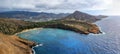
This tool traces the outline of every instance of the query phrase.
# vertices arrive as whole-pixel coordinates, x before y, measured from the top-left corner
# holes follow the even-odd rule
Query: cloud
[[[120,5],[120,2],[119,4],[120,0],[113,0],[112,2],[106,10],[104,10],[103,14],[110,15],[120,15],[120,7],[119,9]]]
[[[0,11],[7,11],[16,10],[31,11],[37,11],[52,12],[56,13],[63,12],[72,12],[76,10],[87,12],[85,11],[98,11],[96,10],[103,12],[100,14],[106,14],[110,13],[110,11],[118,14],[120,13],[119,9],[120,11],[120,8],[117,8],[120,6],[119,2],[120,2],[119,0],[18,0],[20,1],[16,0],[0,0],[1,1],[0,4]]]
[[[48,2],[50,1],[46,2],[38,3],[40,4],[35,6],[38,8],[43,8],[45,11],[45,9],[48,10],[52,9],[53,10],[59,9],[68,10],[95,10],[93,9],[97,10],[106,9],[103,7],[107,7],[108,3],[104,0],[92,0],[94,1],[86,0],[62,0],[58,1],[60,0],[56,0],[51,3]],[[99,8],[98,9],[98,7],[99,7]]]

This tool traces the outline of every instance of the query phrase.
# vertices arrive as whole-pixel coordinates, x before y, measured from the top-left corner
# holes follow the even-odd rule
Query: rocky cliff
[[[35,46],[35,43],[33,42],[28,41],[20,38],[17,36],[3,35],[5,34],[0,33],[0,54],[32,54],[32,48],[31,50],[32,46]]]

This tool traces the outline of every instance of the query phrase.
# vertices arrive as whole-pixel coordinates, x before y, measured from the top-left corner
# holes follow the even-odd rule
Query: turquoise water
[[[33,41],[34,41],[41,44],[41,46],[35,47],[34,48],[36,54],[120,54],[120,32],[119,34],[120,30],[120,21],[119,23],[120,18],[118,17],[109,17],[107,18],[102,20],[95,23],[101,28],[101,30],[106,33],[104,34],[100,34],[96,35],[92,34],[88,35],[84,35],[70,31],[58,29],[47,28],[43,29],[30,30],[30,31],[18,34],[18,36],[19,36],[26,39]]]
[[[63,30],[58,29],[54,29],[46,28],[48,29],[44,29],[40,30],[42,29],[38,30],[31,30],[31,31],[20,34],[18,35],[25,38],[29,40],[35,41],[35,42],[43,44],[43,46],[35,47],[34,50],[37,51],[39,51],[35,53],[38,54],[78,54],[76,53],[81,54],[88,54],[89,52],[89,46],[80,40],[79,37],[74,37],[77,36],[81,35],[74,32]]]

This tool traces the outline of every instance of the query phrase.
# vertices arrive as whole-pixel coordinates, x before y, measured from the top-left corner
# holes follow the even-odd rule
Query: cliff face
[[[36,43],[32,42],[28,41],[23,39],[21,39],[17,36],[11,36],[5,35],[1,33],[0,34],[0,54],[31,54],[32,52],[31,47],[36,45],[34,44]]]

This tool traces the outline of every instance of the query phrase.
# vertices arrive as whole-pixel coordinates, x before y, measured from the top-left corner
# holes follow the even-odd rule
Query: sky
[[[71,13],[77,10],[80,11],[88,13],[97,15],[101,14],[102,15],[120,15],[120,0],[0,0],[0,12],[7,11],[28,11],[39,12],[43,12],[58,13]]]

